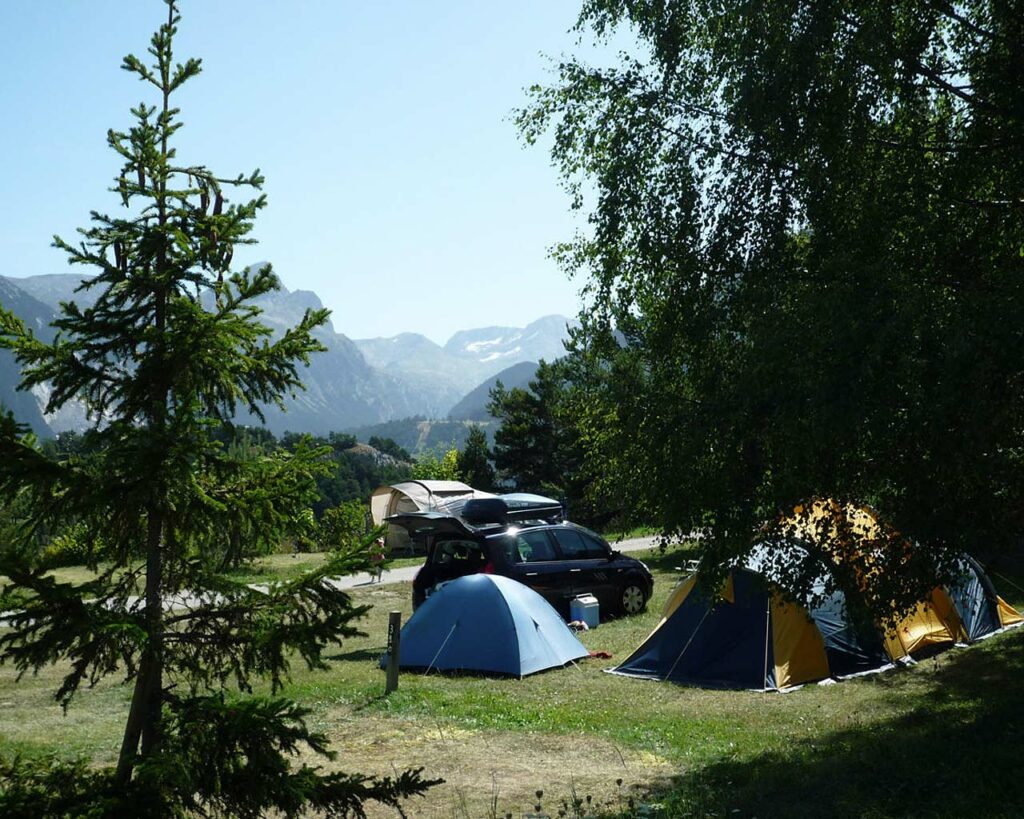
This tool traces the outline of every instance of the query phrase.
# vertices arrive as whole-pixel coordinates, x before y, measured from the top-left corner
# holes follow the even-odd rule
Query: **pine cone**
[[[214,205],[213,214],[215,216],[221,215],[222,208],[223,204],[223,197],[220,191],[218,191],[216,197]]]

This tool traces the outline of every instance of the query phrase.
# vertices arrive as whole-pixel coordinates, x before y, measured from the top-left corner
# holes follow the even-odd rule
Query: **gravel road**
[[[203,595],[187,591],[182,591],[164,601],[167,610],[194,608],[209,600],[203,598],[216,599],[216,595]],[[374,585],[375,581],[369,573],[358,574],[327,579],[324,581],[339,589],[349,589]],[[418,571],[420,566],[406,566],[385,571],[380,583],[390,583],[411,582]],[[638,551],[654,547],[658,541],[654,536],[628,539],[612,544],[613,548],[622,552]],[[142,600],[137,597],[130,597],[127,602],[129,610],[142,609]],[[0,612],[0,627],[8,626],[7,617],[14,612]],[[254,583],[251,587],[265,591],[266,587]]]
[[[374,581],[371,575],[367,573],[360,573],[328,580],[336,589],[347,589],[373,585]],[[613,549],[623,552],[639,551],[654,547],[658,542],[654,536],[628,539],[612,544]],[[420,566],[408,566],[385,571],[380,582],[385,583],[411,582],[418,571]]]

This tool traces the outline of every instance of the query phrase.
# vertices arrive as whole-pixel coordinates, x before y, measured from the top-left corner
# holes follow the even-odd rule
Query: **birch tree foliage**
[[[902,536],[861,543],[847,552],[891,569],[875,603],[892,610],[924,596],[961,548],[991,556],[1012,547],[1021,528],[1024,359],[1024,108],[1024,9],[1005,0],[810,3],[802,0],[586,0],[577,24],[580,36],[636,44],[605,66],[566,56],[549,84],[536,86],[517,120],[526,141],[553,136],[552,156],[589,227],[555,251],[568,271],[583,276],[591,304],[578,345],[605,377],[588,384],[590,415],[601,422],[588,433],[590,470],[604,475],[672,535],[702,531],[705,565],[723,567],[761,537],[786,534],[771,522],[817,496],[871,504]]]

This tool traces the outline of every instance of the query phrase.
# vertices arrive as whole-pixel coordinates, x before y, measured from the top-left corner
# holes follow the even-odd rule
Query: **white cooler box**
[[[584,622],[590,628],[596,628],[599,624],[599,604],[597,599],[592,595],[589,594],[576,597],[570,603],[570,620],[574,621],[578,620]]]

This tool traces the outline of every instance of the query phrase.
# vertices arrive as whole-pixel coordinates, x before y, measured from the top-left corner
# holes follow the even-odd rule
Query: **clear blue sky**
[[[457,329],[488,325],[522,325],[545,314],[577,312],[579,283],[569,281],[546,256],[552,243],[570,238],[578,225],[544,148],[521,145],[509,113],[525,100],[524,87],[551,77],[549,59],[574,49],[575,0],[444,0],[437,2],[373,0],[183,0],[177,56],[201,56],[205,71],[178,94],[185,127],[180,133],[179,156],[229,176],[261,167],[270,204],[255,225],[260,245],[236,254],[236,262],[270,260],[288,289],[313,289],[333,311],[335,328],[354,338],[420,332],[441,343]],[[142,54],[165,12],[159,0],[1,0],[0,7],[0,157],[0,240],[3,274],[16,276],[69,271],[62,254],[48,246],[54,232],[70,239],[92,209],[114,210],[117,202],[105,191],[120,165],[105,144],[106,128],[129,126],[128,109],[144,97],[145,87],[118,68],[123,54]]]

